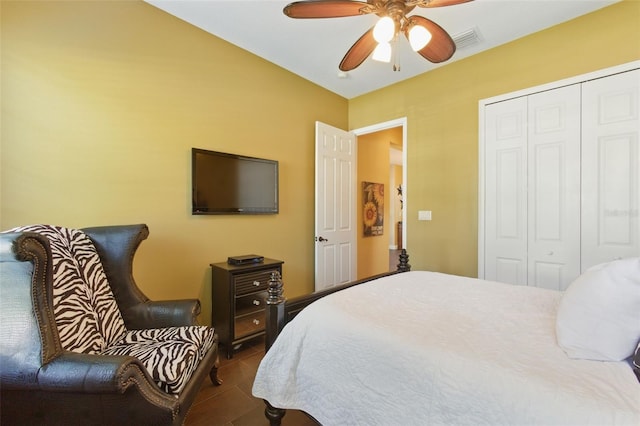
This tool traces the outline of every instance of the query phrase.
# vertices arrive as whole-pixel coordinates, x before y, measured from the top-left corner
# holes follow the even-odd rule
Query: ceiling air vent
[[[457,49],[463,49],[479,43],[482,40],[476,27],[470,29],[456,35],[452,37],[456,45]]]

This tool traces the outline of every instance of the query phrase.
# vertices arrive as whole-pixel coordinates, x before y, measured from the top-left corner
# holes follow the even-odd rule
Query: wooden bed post
[[[410,271],[411,266],[408,262],[409,260],[409,256],[407,253],[406,249],[402,249],[400,254],[399,257],[399,262],[397,265],[397,271],[400,272],[406,272]]]
[[[265,404],[265,416],[269,421],[270,426],[280,426],[282,419],[286,413],[286,410],[278,408],[272,406],[268,401],[264,400]]]
[[[266,318],[265,331],[265,352],[268,351],[271,346],[275,341],[278,335],[284,326],[284,305],[285,299],[283,296],[284,291],[283,284],[279,271],[273,271],[268,284],[268,295],[266,301],[266,310],[265,314]]]
[[[284,301],[285,303],[283,284],[280,273],[274,270],[268,283],[268,295],[266,301],[266,310],[265,314],[266,318],[265,331],[265,352],[269,350],[284,326]],[[274,407],[265,399],[265,416],[269,421],[270,426],[279,426],[287,410]]]

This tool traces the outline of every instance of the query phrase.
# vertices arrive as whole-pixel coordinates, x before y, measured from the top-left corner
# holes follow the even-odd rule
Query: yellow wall
[[[640,59],[640,0],[627,0],[568,22],[457,62],[452,63],[414,78],[351,100],[349,104],[349,127],[354,129],[407,116],[407,203],[407,246],[412,267],[477,277],[478,151],[478,102],[482,99]],[[433,220],[428,222],[417,220],[418,210],[432,210]]]
[[[2,69],[1,187],[0,229],[31,223],[48,223],[74,227],[144,222],[150,226],[150,238],[142,244],[135,261],[135,276],[143,291],[153,299],[199,297],[203,303],[202,323],[210,322],[210,263],[224,261],[228,256],[255,253],[285,261],[283,273],[289,297],[313,290],[313,258],[314,124],[316,120],[347,129],[348,101],[140,1],[1,1]],[[280,214],[265,216],[191,216],[190,148],[195,147],[279,160],[280,164]]]

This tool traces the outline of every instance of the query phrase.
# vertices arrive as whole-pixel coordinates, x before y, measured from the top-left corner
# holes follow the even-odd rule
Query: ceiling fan
[[[416,6],[426,8],[449,6],[468,2],[474,0],[369,0],[365,1],[347,0],[308,0],[289,3],[282,12],[289,17],[302,19],[346,17],[370,14],[377,14],[380,18],[377,23],[360,37],[346,53],[339,66],[340,71],[350,71],[358,67],[373,53],[373,59],[390,63],[392,53],[391,42],[397,40],[398,33],[403,33],[410,42],[412,49],[431,62],[440,63],[450,59],[456,50],[456,45],[448,33],[436,23],[419,15],[407,16]]]

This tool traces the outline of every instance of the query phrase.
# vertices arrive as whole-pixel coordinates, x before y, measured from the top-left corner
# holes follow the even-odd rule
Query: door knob
[[[316,240],[320,242],[325,242],[329,240],[327,239],[326,239],[321,236],[319,237],[317,237]]]

